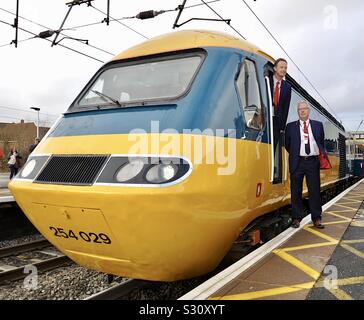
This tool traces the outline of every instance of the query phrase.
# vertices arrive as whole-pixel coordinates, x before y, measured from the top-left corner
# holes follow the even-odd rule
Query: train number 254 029
[[[111,244],[111,240],[107,235],[103,233],[85,232],[83,231],[75,232],[72,230],[68,230],[68,231],[61,228],[51,226],[48,228],[54,232],[54,236],[59,237],[78,240],[81,239],[84,241],[88,242],[92,242],[100,244]]]

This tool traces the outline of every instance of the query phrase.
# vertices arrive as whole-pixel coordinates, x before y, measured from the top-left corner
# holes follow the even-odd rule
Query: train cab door
[[[288,163],[287,159],[282,155],[286,153],[282,149],[284,145],[284,137],[278,133],[274,131],[274,126],[276,121],[274,113],[275,112],[272,99],[273,93],[273,63],[267,62],[264,67],[264,75],[267,95],[268,113],[269,141],[270,140],[270,181],[273,185],[279,185],[283,183],[287,178],[287,167]],[[274,135],[278,135],[277,140],[278,138],[278,144],[274,147]]]

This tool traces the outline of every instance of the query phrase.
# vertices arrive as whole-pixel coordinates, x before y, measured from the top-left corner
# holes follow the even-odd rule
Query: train
[[[17,175],[9,184],[9,188],[24,213],[45,238],[66,255],[80,265],[109,274],[154,281],[173,281],[192,278],[205,274],[216,268],[243,230],[253,221],[290,203],[290,191],[287,153],[282,146],[278,153],[273,150],[271,79],[275,59],[250,42],[225,33],[203,30],[182,30],[158,36],[128,49],[117,55],[99,69],[44,137]],[[324,122],[325,144],[333,169],[321,170],[321,185],[322,191],[347,178],[345,146],[346,129],[298,83],[288,74],[285,79],[292,85],[292,96],[288,122],[298,119],[296,108],[298,101],[306,100],[311,108],[310,118]]]

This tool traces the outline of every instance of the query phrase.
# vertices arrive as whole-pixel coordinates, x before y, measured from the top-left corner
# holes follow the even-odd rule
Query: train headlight
[[[146,180],[151,183],[162,183],[167,181],[171,179],[177,174],[178,168],[175,164],[169,163],[171,164],[162,164],[164,163],[153,166],[147,172],[146,176]]]
[[[120,168],[117,172],[115,176],[115,179],[119,182],[125,182],[132,179],[138,175],[142,170],[144,166],[144,162],[140,159],[135,159],[126,164]]]
[[[111,156],[95,183],[97,185],[121,185],[124,187],[127,185],[139,187],[150,187],[169,186],[175,183],[178,183],[187,178],[192,171],[192,165],[189,160],[178,157],[169,156],[127,155],[121,155],[117,154]]]
[[[21,172],[21,177],[25,178],[29,176],[33,171],[36,165],[36,161],[37,160],[33,159],[27,163]]]

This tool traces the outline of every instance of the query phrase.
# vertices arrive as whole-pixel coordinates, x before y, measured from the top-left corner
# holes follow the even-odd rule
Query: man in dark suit
[[[36,136],[34,143],[35,144],[32,144],[29,148],[29,153],[32,153],[35,148],[36,148],[40,141],[41,140],[37,137]]]
[[[285,147],[289,155],[289,162],[291,189],[292,221],[292,227],[297,228],[299,227],[303,212],[302,203],[302,198],[303,180],[306,176],[306,182],[309,194],[309,207],[314,227],[321,229],[325,227],[321,223],[322,210],[320,192],[320,169],[319,152],[321,151],[327,159],[327,155],[324,146],[324,131],[322,122],[309,119],[310,109],[308,102],[303,101],[298,103],[297,108],[299,120],[287,124],[285,132]]]
[[[284,58],[280,58],[275,61],[274,66],[274,74],[270,81],[271,92],[274,110],[273,123],[274,149],[275,150],[282,134],[283,134],[286,126],[291,98],[291,85],[284,79],[287,73],[287,62]]]

